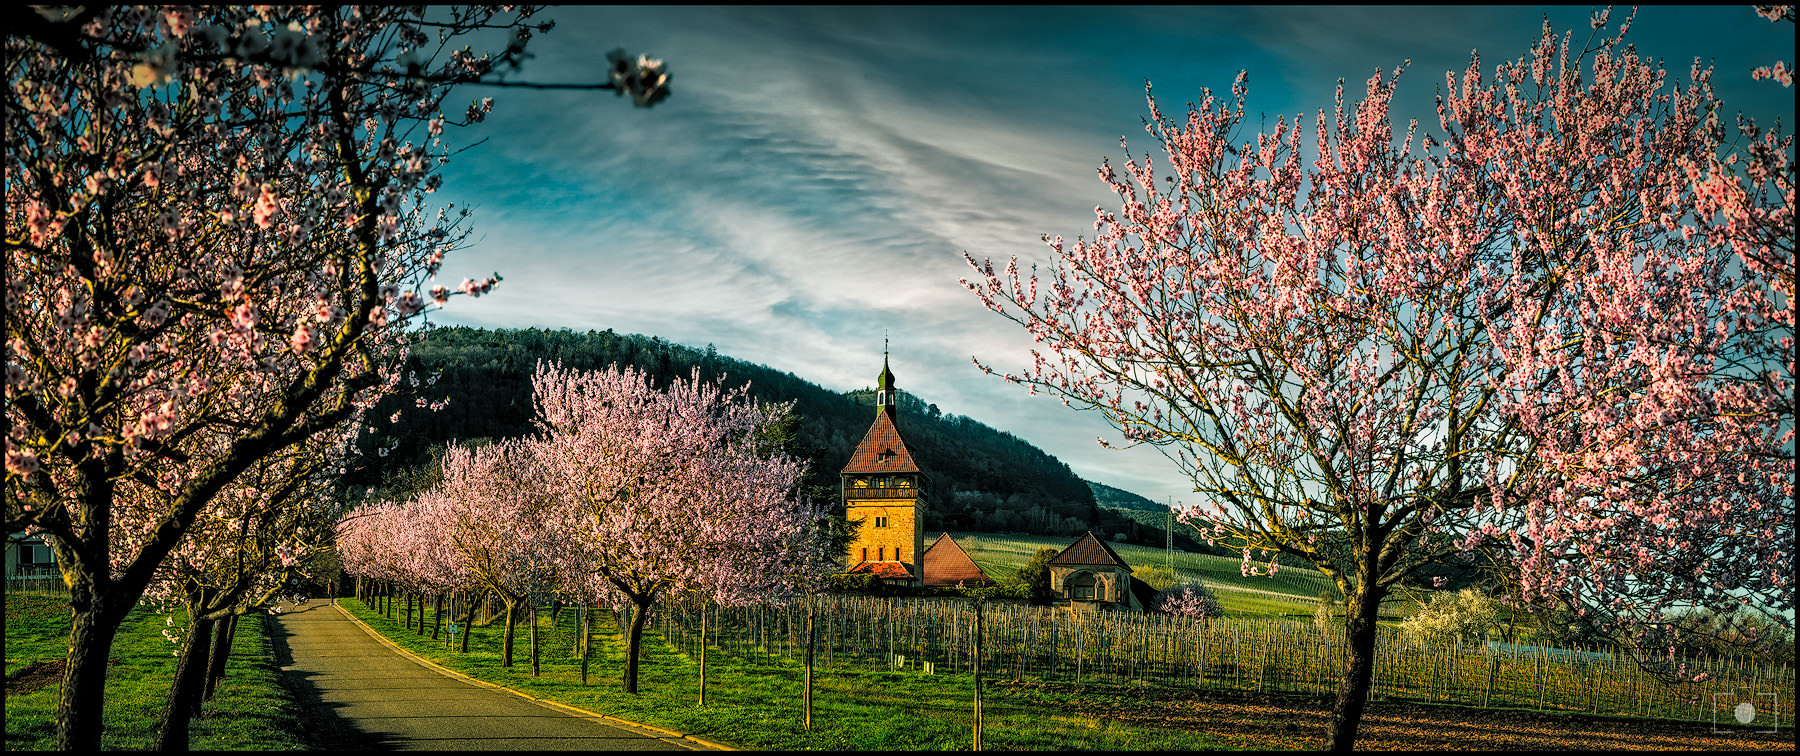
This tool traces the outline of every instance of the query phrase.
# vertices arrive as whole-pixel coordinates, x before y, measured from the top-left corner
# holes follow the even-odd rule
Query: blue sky
[[[1244,139],[1266,118],[1329,109],[1339,77],[1354,98],[1373,71],[1412,61],[1401,81],[1395,112],[1433,130],[1432,100],[1448,69],[1462,72],[1477,49],[1484,69],[1528,53],[1544,18],[1585,40],[1593,6],[1006,8],[552,7],[556,30],[533,41],[523,78],[557,82],[598,80],[606,51],[618,46],[667,61],[673,96],[649,111],[604,92],[470,90],[497,99],[489,121],[454,138],[487,140],[446,165],[441,201],[473,206],[477,244],[447,261],[450,282],[499,271],[506,280],[487,297],[455,300],[435,321],[485,327],[603,329],[656,335],[789,371],[837,391],[873,385],[886,331],[899,386],[942,408],[1012,432],[1065,460],[1079,475],[1160,500],[1190,500],[1191,485],[1155,450],[1102,450],[1096,437],[1117,438],[1101,419],[976,371],[970,357],[1004,369],[1028,364],[1030,339],[957,284],[969,271],[961,257],[1047,261],[1040,236],[1091,234],[1092,207],[1118,205],[1094,172],[1104,156],[1122,164],[1121,135],[1138,156],[1155,146],[1142,128],[1144,80],[1152,81],[1164,113],[1176,114],[1205,87],[1226,93],[1240,68],[1250,72]],[[1683,82],[1695,56],[1716,65],[1715,89],[1730,108],[1792,126],[1792,90],[1748,77],[1754,66],[1794,60],[1794,26],[1764,21],[1746,7],[1643,7],[1628,38]]]

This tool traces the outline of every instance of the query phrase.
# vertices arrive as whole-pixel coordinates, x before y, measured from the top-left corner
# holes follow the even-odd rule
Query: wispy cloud
[[[1486,68],[1534,40],[1541,10],[1514,8],[676,8],[557,8],[558,29],[534,43],[526,74],[543,80],[593,80],[605,51],[615,46],[664,58],[674,74],[674,96],[649,112],[594,92],[498,92],[495,114],[478,131],[492,140],[451,162],[443,197],[476,206],[481,243],[451,261],[449,276],[501,272],[507,280],[487,298],[457,302],[444,320],[487,326],[595,328],[654,334],[790,371],[837,390],[868,386],[879,366],[882,333],[891,334],[901,386],[955,412],[1013,431],[1069,462],[1078,474],[1159,498],[1191,489],[1157,453],[1099,451],[1094,437],[1111,434],[1100,419],[973,370],[971,354],[1002,367],[1024,364],[1032,344],[1020,329],[985,311],[956,281],[968,272],[960,256],[1046,260],[1039,236],[1091,231],[1092,206],[1118,204],[1093,174],[1103,154],[1120,163],[1122,134],[1139,156],[1152,146],[1141,129],[1143,81],[1151,78],[1167,112],[1208,86],[1224,91],[1239,68],[1251,70],[1253,109],[1274,115],[1328,108],[1337,76],[1356,94],[1367,74],[1411,56],[1415,74],[1403,104],[1424,120],[1444,69],[1466,67],[1469,49],[1482,46]],[[1716,40],[1681,39],[1679,21],[1707,11],[1646,8],[1639,29],[1667,50],[1727,48]],[[1792,58],[1792,38],[1730,55]],[[1556,9],[1557,23],[1585,30],[1586,10]]]

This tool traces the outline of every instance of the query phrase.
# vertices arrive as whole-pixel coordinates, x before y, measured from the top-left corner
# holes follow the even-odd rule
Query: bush
[[[1400,626],[1401,637],[1417,645],[1439,645],[1451,643],[1460,638],[1466,641],[1478,641],[1486,638],[1487,630],[1496,622],[1498,607],[1492,599],[1471,587],[1456,593],[1437,593],[1419,612],[1403,621]]]
[[[879,581],[872,573],[839,573],[828,576],[829,590],[834,592],[863,593],[878,593],[882,587]]]
[[[1151,610],[1197,619],[1205,619],[1222,616],[1222,610],[1214,594],[1200,582],[1191,582],[1168,588],[1158,593],[1151,602]]]
[[[1323,635],[1327,635],[1333,632],[1343,633],[1343,624],[1337,620],[1337,616],[1334,612],[1334,602],[1328,592],[1321,592],[1318,597],[1317,607],[1312,620],[1315,626],[1316,631]]]
[[[1173,570],[1163,567],[1150,567],[1139,567],[1134,570],[1135,576],[1142,580],[1152,588],[1159,591],[1166,590],[1177,583],[1177,574]]]
[[[1027,563],[1016,572],[1017,579],[1027,587],[1029,600],[1035,604],[1048,604],[1055,597],[1051,589],[1051,580],[1048,563],[1060,553],[1057,549],[1046,547],[1038,551]]]

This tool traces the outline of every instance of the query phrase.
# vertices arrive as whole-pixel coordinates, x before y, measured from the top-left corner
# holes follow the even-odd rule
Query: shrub
[[[1189,582],[1163,590],[1153,598],[1151,608],[1156,611],[1197,619],[1206,619],[1221,616],[1222,610],[1214,594],[1200,582]]]
[[[1468,641],[1478,641],[1485,637],[1488,629],[1496,621],[1498,610],[1495,601],[1474,589],[1468,588],[1456,593],[1438,593],[1419,612],[1401,622],[1400,631],[1403,638],[1417,645],[1437,645],[1450,643],[1459,638]]]
[[[1135,576],[1142,580],[1154,589],[1160,591],[1166,590],[1177,583],[1177,575],[1173,570],[1163,567],[1139,567],[1134,570]]]
[[[1048,563],[1060,553],[1057,549],[1047,547],[1040,550],[1022,567],[1015,573],[1018,580],[1027,586],[1029,599],[1035,604],[1048,604],[1054,597],[1051,588],[1051,581]]]

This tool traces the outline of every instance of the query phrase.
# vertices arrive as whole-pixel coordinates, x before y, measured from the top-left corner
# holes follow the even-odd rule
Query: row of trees
[[[182,658],[189,667],[205,643],[206,623],[259,603],[318,521],[331,519],[320,490],[370,406],[402,382],[406,326],[452,297],[485,293],[499,277],[437,283],[445,258],[467,239],[466,209],[429,207],[451,149],[445,129],[480,122],[493,108],[491,97],[462,105],[449,98],[459,84],[508,85],[530,39],[552,28],[530,8],[11,7],[5,11],[6,532],[41,533],[54,552],[69,592],[72,626],[57,716],[57,747],[86,752],[100,748],[107,661],[119,624],[144,597],[180,600],[195,620]],[[668,94],[661,63],[618,55],[602,81],[565,86],[616,91],[647,107]],[[470,34],[509,37],[505,50],[482,54],[463,44]],[[164,724],[166,747],[180,747],[186,732],[179,711]]]
[[[646,373],[630,369],[583,373],[541,364],[533,376],[537,434],[476,447],[453,445],[443,459],[441,482],[410,500],[365,506],[344,519],[337,529],[338,554],[347,573],[401,585],[419,595],[468,590],[493,594],[506,606],[502,666],[511,666],[513,629],[520,610],[550,602],[630,609],[624,689],[636,693],[637,663],[646,617],[658,601],[673,594],[690,594],[727,606],[785,598],[816,589],[836,566],[835,530],[824,503],[799,495],[804,464],[781,449],[773,432],[786,420],[791,407],[754,402],[742,389],[725,389],[693,375],[658,389]]]
[[[746,387],[760,401],[794,403],[796,416],[791,451],[809,462],[808,487],[816,496],[836,495],[837,475],[868,428],[874,401],[873,391],[835,392],[785,372],[706,349],[691,348],[649,336],[601,331],[529,329],[478,329],[461,326],[433,328],[410,345],[407,365],[416,373],[433,376],[429,396],[449,403],[440,413],[406,413],[360,439],[358,460],[346,477],[354,486],[389,487],[410,468],[429,466],[433,453],[448,442],[520,437],[531,433],[533,412],[530,377],[537,360],[558,362],[571,369],[635,368],[649,374],[659,387],[698,370],[702,379]],[[946,530],[971,529],[1016,530],[1077,535],[1088,529],[1111,534],[1131,525],[1096,508],[1091,491],[1063,462],[1011,434],[960,415],[942,413],[916,395],[900,393],[900,425],[917,462],[933,476],[928,526]],[[404,407],[409,397],[395,397],[378,406],[371,415],[379,420]]]
[[[1363,100],[1320,110],[1309,134],[1298,118],[1239,142],[1246,78],[1170,120],[1150,97],[1146,129],[1165,151],[1098,170],[1122,202],[1117,213],[1096,206],[1093,240],[1046,239],[1056,256],[1041,286],[1037,270],[968,259],[976,275],[964,285],[1043,344],[1028,369],[1004,377],[1104,414],[1129,444],[1153,444],[1178,464],[1208,501],[1182,514],[1203,538],[1242,550],[1246,572],[1273,573],[1276,552],[1303,559],[1333,579],[1347,600],[1345,665],[1329,741],[1336,750],[1353,746],[1369,688],[1377,606],[1400,581],[1440,564],[1492,564],[1508,575],[1522,601],[1563,607],[1621,630],[1642,649],[1674,651],[1681,607],[1788,622],[1793,605],[1794,177],[1791,137],[1742,117],[1731,127],[1699,62],[1678,87],[1657,62],[1638,56],[1600,12],[1584,46],[1548,25],[1527,54],[1484,71],[1478,56],[1439,93],[1437,129],[1394,128],[1390,110],[1400,72],[1370,77]],[[1765,18],[1792,23],[1792,7],[1759,8]]]

